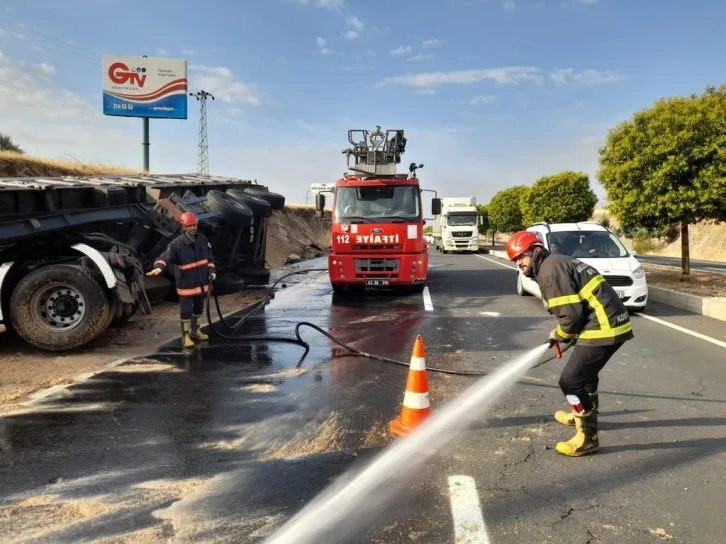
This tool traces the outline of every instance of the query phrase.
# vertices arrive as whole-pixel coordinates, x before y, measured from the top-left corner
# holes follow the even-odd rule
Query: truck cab
[[[434,246],[444,253],[453,252],[470,252],[477,253],[479,248],[479,215],[477,210],[475,197],[443,197],[441,201],[441,213],[436,217],[433,228]]]
[[[377,126],[374,131],[362,130],[349,130],[349,140],[353,147],[342,151],[348,158],[348,168],[355,173],[347,173],[336,181],[331,192],[333,197],[331,236],[328,259],[329,275],[334,292],[364,289],[368,287],[392,287],[423,290],[428,272],[428,246],[423,235],[424,219],[420,184],[415,172],[421,165],[410,164],[409,174],[397,174],[396,166],[405,150],[406,141],[403,130],[389,130],[384,132]],[[321,193],[316,196],[316,208],[321,215],[325,204],[325,196]],[[356,162],[350,165],[351,156]]]

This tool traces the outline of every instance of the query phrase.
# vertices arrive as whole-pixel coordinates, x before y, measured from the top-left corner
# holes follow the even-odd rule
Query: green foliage
[[[642,238],[638,237],[633,240],[633,249],[638,253],[642,255],[646,255],[651,254],[658,249],[658,246],[654,243],[650,237],[644,237]]]
[[[482,219],[481,218],[481,223],[478,228],[479,234],[486,234],[490,227],[489,216],[488,209],[486,205],[477,205],[476,207],[479,215]]]
[[[663,99],[656,102],[651,108],[637,112],[631,120],[623,122],[609,132],[606,143],[600,150],[600,167],[597,177],[606,190],[612,211],[626,232],[641,227],[653,230],[676,224],[689,224],[707,219],[726,220],[726,207],[723,202],[726,190],[726,86],[706,88],[703,94]],[[684,247],[683,258],[683,271],[688,274],[688,253]]]
[[[527,186],[521,185],[517,185],[501,191],[495,194],[487,206],[490,228],[498,232],[509,233],[524,229],[522,209],[522,200],[529,190]]]
[[[427,234],[428,233],[432,233],[433,231],[433,226],[427,226],[423,228],[423,233]]]
[[[535,222],[544,221],[551,223],[561,223],[585,221],[592,216],[598,199],[590,187],[589,179],[586,173],[579,172],[565,171],[554,175],[542,177],[535,182],[522,201],[522,209],[525,223],[529,225]]]
[[[0,132],[0,151],[8,151],[23,154],[26,152],[18,146],[9,135]]]

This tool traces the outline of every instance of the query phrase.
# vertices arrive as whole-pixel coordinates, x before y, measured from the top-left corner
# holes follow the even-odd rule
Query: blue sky
[[[210,169],[213,174],[255,179],[286,195],[289,202],[304,202],[310,182],[332,182],[346,169],[341,150],[347,146],[348,128],[405,128],[409,146],[402,162],[423,162],[422,184],[444,196],[475,196],[484,204],[498,190],[514,184],[532,184],[539,176],[567,169],[587,171],[599,196],[605,193],[596,181],[597,151],[610,128],[663,96],[701,92],[706,85],[723,83],[726,7],[722,1],[638,0],[266,0],[193,2],[186,0],[95,0],[5,0],[0,10],[0,131],[11,133],[29,153],[141,167],[141,120],[104,117],[101,113],[101,58],[103,54],[163,56],[188,60],[190,92],[204,88],[218,98],[209,104]],[[188,120],[151,120],[151,171],[157,173],[179,173],[196,171],[198,104],[192,98]]]

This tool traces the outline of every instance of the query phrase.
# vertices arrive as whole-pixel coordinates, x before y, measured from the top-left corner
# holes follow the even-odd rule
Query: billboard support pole
[[[150,119],[147,117],[142,118],[143,126],[143,138],[142,142],[143,154],[143,166],[144,172],[149,173],[150,156],[149,149],[150,145],[149,138],[150,129],[149,131]]]

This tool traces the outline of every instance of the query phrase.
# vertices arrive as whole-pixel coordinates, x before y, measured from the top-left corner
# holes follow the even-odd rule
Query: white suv
[[[531,225],[526,230],[535,233],[550,252],[568,255],[594,267],[614,289],[627,308],[632,311],[644,310],[648,300],[648,289],[644,270],[635,256],[635,252],[628,250],[613,232],[594,221],[587,222],[550,224],[542,222]],[[539,287],[535,281],[524,276],[518,270],[517,277],[517,293],[523,296],[529,294],[542,298]]]

